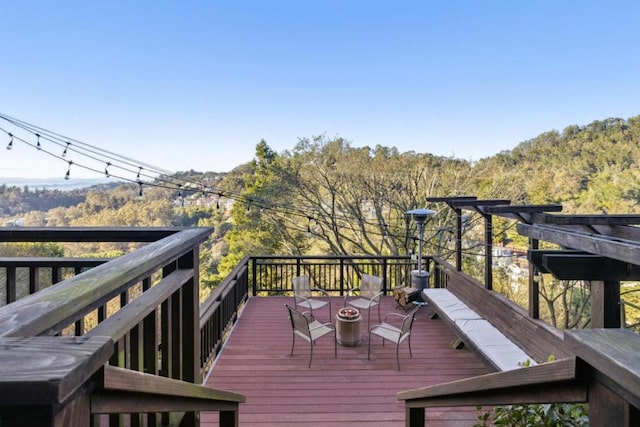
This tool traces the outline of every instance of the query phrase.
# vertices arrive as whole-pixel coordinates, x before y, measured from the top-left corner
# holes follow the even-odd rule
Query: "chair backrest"
[[[295,277],[291,279],[293,289],[294,293],[294,296],[298,297],[298,296],[306,298],[311,298],[311,290],[310,279],[308,275],[303,275],[301,276]]]
[[[367,274],[363,274],[361,280],[360,291],[360,295],[364,298],[369,299],[378,294],[382,291],[383,277],[375,276]]]
[[[289,311],[289,315],[294,332],[301,334],[307,337],[311,338],[311,335],[309,327],[309,322],[306,316],[294,308],[285,303],[285,305]]]
[[[417,304],[405,317],[402,324],[401,328],[402,334],[400,335],[406,335],[404,334],[410,333],[416,312],[421,307]]]

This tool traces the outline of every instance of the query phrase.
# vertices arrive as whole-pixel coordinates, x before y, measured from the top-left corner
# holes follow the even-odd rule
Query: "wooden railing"
[[[521,369],[494,373],[397,393],[397,399],[405,402],[406,426],[426,426],[425,409],[434,407],[568,403],[588,403],[589,423],[594,426],[637,426],[640,418],[640,337],[630,331],[618,329],[591,329],[566,332],[568,342],[576,356]]]
[[[0,230],[0,241],[127,241],[150,242],[144,247],[114,260],[53,258],[27,259],[0,259],[0,268],[5,268],[5,295],[10,304],[0,307],[0,426],[19,425],[150,425],[162,422],[198,426],[198,410],[219,411],[222,425],[236,425],[243,395],[202,387],[202,381],[249,295],[290,295],[292,277],[308,273],[315,284],[338,296],[357,283],[364,272],[385,277],[385,292],[390,293],[396,286],[409,285],[414,265],[409,257],[298,257],[260,256],[246,257],[201,305],[198,300],[199,245],[209,236],[211,229],[126,229],[22,229]],[[587,365],[572,352],[561,364],[529,370],[526,377],[537,377],[526,384],[541,392],[546,402],[554,401],[553,388],[564,383],[563,401],[584,401],[584,384],[595,379],[616,391],[612,400],[626,407],[629,417],[637,417],[638,372],[620,369],[608,374],[605,365],[621,355],[614,355],[600,363],[597,349],[575,354],[596,358]],[[529,401],[525,398],[476,399],[473,393],[488,387],[498,396],[512,396],[514,373],[500,373],[454,385],[435,386],[397,395],[407,403],[408,425],[419,425],[428,406]],[[526,312],[441,260],[428,257],[431,286],[447,286],[455,281],[478,299],[471,304],[482,313],[487,307],[505,327],[511,318],[519,321],[513,332],[525,323],[533,333],[541,327],[538,319],[526,319]],[[27,268],[29,285],[18,293],[17,270]],[[51,276],[51,286],[37,283],[42,271]],[[624,349],[631,355],[640,354],[640,348]],[[589,395],[603,394],[602,390],[589,388]],[[63,271],[75,276],[60,281]]]
[[[207,372],[208,368],[219,352],[224,342],[225,337],[231,327],[238,317],[238,312],[247,299],[249,287],[249,257],[245,257],[201,305],[200,310],[201,362],[201,370],[203,377]]]
[[[411,284],[411,270],[415,268],[415,262],[407,256],[252,256],[251,261],[252,265],[251,272],[253,295],[283,295],[291,292],[291,278],[305,274],[309,275],[313,285],[321,288],[331,294],[342,295],[350,288],[358,286],[362,274],[370,274],[383,277],[384,292],[389,295],[396,286],[406,286]],[[429,266],[432,262],[432,258],[426,256],[424,260]]]
[[[433,286],[448,288],[458,297],[539,362],[544,362],[550,354],[561,360],[520,369],[490,374],[398,393],[397,399],[405,402],[406,426],[425,426],[425,409],[434,407],[563,403],[589,403],[590,425],[608,425],[635,426],[640,420],[640,337],[630,331],[616,329],[596,329],[567,331],[561,332],[537,319],[529,318],[525,310],[503,296],[485,288],[482,283],[457,270],[452,265],[435,258],[432,274]]]
[[[199,246],[211,233],[211,229],[168,229],[149,230],[127,229],[130,233],[117,229],[47,229],[40,234],[28,229],[0,231],[0,241],[151,241],[144,247],[13,302],[0,309],[0,426],[34,425],[148,425],[176,423],[185,426],[198,426],[198,411],[220,411],[221,425],[237,425],[239,405],[244,399],[243,395],[215,390],[201,385],[201,322],[199,314]]]

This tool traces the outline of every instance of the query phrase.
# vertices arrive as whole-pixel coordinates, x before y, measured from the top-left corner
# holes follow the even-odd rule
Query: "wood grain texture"
[[[596,375],[596,379],[602,381],[610,388],[635,406],[640,408],[640,336],[628,330],[618,329],[586,329],[584,330],[574,330],[565,332],[566,341],[574,348],[576,355],[593,367],[598,372],[603,375]]]
[[[113,341],[107,337],[31,337],[27,338],[0,338],[0,406],[58,404],[63,402],[89,379],[109,358],[113,350]]]
[[[414,357],[410,358],[406,342],[400,347],[401,371],[397,371],[395,345],[383,345],[380,339],[372,338],[371,361],[367,360],[367,336],[364,330],[362,343],[356,347],[338,346],[338,356],[334,358],[332,340],[319,340],[314,349],[313,365],[308,369],[309,346],[297,344],[291,357],[292,330],[284,303],[292,303],[291,297],[251,297],[205,383],[218,389],[229,390],[245,395],[247,399],[240,407],[240,426],[319,426],[336,425],[346,422],[354,426],[404,426],[405,412],[404,403],[396,400],[396,393],[409,389],[484,374],[490,371],[477,356],[468,350],[455,350],[448,347],[455,335],[439,320],[431,320],[427,308],[418,309],[413,327],[411,342]],[[476,417],[475,407],[451,408],[430,408],[425,416],[431,426],[470,426]],[[390,295],[381,298],[382,314],[392,312],[405,314]],[[203,426],[218,426],[218,413],[204,413],[201,417]],[[328,307],[313,312],[322,323],[329,320]],[[343,298],[332,298],[333,312],[343,305]]]
[[[78,316],[100,306],[132,285],[147,277],[152,272],[191,250],[205,240],[212,231],[207,228],[196,228],[185,230],[148,245],[114,260],[96,267],[89,271],[32,295],[24,297],[12,304],[0,308],[0,336],[28,336],[52,334],[75,321]]]

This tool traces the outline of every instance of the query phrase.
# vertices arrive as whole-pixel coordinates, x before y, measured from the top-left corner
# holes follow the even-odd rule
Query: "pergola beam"
[[[593,254],[632,264],[638,264],[640,259],[640,244],[637,242],[590,233],[586,233],[560,227],[535,224],[531,225],[527,224],[518,224],[517,229],[520,234],[535,239],[550,242],[565,247],[583,251]]]

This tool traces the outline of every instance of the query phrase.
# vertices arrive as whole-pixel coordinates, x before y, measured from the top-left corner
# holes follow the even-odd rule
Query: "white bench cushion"
[[[476,312],[472,310],[457,297],[446,289],[434,288],[436,289],[424,289],[423,292],[428,298],[427,300],[431,302],[445,312],[448,318],[454,322],[458,320],[471,319],[483,319]]]
[[[472,342],[477,349],[501,371],[519,369],[523,363],[529,360],[531,365],[536,365],[535,361],[497,329],[488,321],[484,319],[448,290],[437,288],[433,289],[429,288],[423,290],[426,300],[433,305],[437,312],[445,316],[459,331],[463,338]]]
[[[529,360],[531,365],[535,365],[535,361],[486,320],[482,319],[465,320],[455,320],[455,325],[459,328],[461,332],[474,342],[480,351],[490,360],[494,363],[499,370],[504,371],[522,368],[523,363]]]

